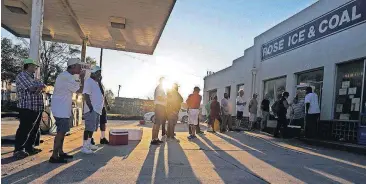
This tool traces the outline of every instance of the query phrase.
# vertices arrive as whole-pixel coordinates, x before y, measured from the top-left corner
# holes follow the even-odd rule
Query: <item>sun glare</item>
[[[172,88],[173,84],[173,82],[166,79],[165,79],[163,83],[163,89],[166,91],[170,90]]]

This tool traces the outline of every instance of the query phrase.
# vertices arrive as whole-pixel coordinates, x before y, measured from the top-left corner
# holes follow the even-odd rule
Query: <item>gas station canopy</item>
[[[176,0],[44,0],[42,40],[47,40],[80,45],[86,40],[88,46],[109,49],[148,54],[153,54],[154,51],[174,6]],[[18,37],[30,38],[32,7],[32,0],[2,0],[1,11],[1,19],[2,27]]]

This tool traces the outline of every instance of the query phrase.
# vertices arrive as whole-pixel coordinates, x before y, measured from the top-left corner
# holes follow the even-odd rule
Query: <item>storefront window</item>
[[[323,85],[323,73],[324,73],[322,69],[318,70],[317,70],[301,73],[297,75],[297,94],[300,100],[305,98],[305,93],[306,87],[312,87],[315,93],[318,95],[319,99],[319,104],[321,104],[322,91]]]
[[[336,87],[336,94],[334,114],[334,119],[347,120],[359,120],[360,116],[361,104],[362,89],[363,85],[364,59],[345,64],[338,65]]]
[[[286,89],[286,77],[281,77],[283,78],[272,79],[274,80],[268,80],[264,82],[264,95],[268,95],[267,96],[270,102],[270,106],[277,100],[278,96],[280,96]]]

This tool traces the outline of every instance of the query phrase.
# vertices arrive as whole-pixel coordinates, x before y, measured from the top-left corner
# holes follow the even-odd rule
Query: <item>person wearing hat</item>
[[[45,87],[43,83],[34,79],[34,74],[39,66],[39,65],[35,60],[31,59],[25,59],[24,64],[23,71],[16,76],[16,87],[18,100],[17,105],[19,112],[19,117],[20,123],[18,128],[16,132],[15,145],[14,155],[17,159],[21,159],[26,157],[30,155],[39,153],[42,150],[34,148],[36,142],[36,138],[39,131],[40,121],[42,116],[43,108],[44,110],[43,94],[42,92]]]
[[[99,86],[101,79],[101,69],[98,65],[91,68],[91,76],[85,82],[83,91],[84,101],[84,112],[85,124],[83,148],[81,149],[81,153],[90,154],[94,152],[92,151],[98,149],[98,146],[90,144],[94,131],[96,131],[100,122],[100,116],[102,112],[104,105],[104,97],[101,90]]]
[[[82,71],[81,67],[81,63],[80,59],[76,58],[72,58],[67,61],[67,70],[63,72],[57,76],[54,88],[54,92],[52,96],[51,105],[51,110],[56,121],[55,123],[57,127],[57,133],[54,140],[54,144],[53,153],[49,160],[50,163],[67,163],[67,159],[73,158],[73,156],[68,154],[63,151],[63,146],[65,134],[70,131],[69,123],[72,117],[72,97],[74,93],[81,93],[83,90],[84,79],[85,75],[85,71]],[[78,74],[80,78],[80,82],[73,77]]]
[[[181,95],[178,90],[179,90],[179,85],[176,83],[174,83],[172,87],[167,93],[167,115],[168,123],[167,138],[170,139],[176,139],[174,136],[174,132],[175,126],[178,120],[178,114],[181,108],[181,105],[183,101],[183,99]]]
[[[107,110],[110,110],[110,107],[106,98],[105,93],[105,89],[101,81],[102,79],[102,77],[101,77],[99,82],[98,82],[101,92],[104,97],[104,105],[102,111],[102,113],[100,117],[100,132],[101,130],[100,144],[109,144],[109,142],[105,136],[106,127],[107,119]],[[92,137],[91,139],[91,144],[94,145],[95,145],[94,139]]]

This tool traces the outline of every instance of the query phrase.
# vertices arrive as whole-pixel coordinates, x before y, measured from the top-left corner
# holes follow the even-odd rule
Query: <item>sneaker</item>
[[[98,149],[99,147],[95,145],[90,144],[89,147],[89,149],[93,150],[93,151]]]
[[[91,154],[94,152],[92,150],[87,147],[83,147],[81,150],[82,153],[87,154]]]
[[[105,138],[104,138],[100,140],[100,144],[109,144],[109,141]]]
[[[95,145],[94,139],[92,138],[91,137],[91,142],[89,142],[93,145]]]
[[[67,163],[67,159],[66,161],[65,159],[60,157],[58,158],[56,158],[50,157],[49,162],[52,163]]]
[[[34,155],[39,153],[43,151],[41,149],[33,148],[29,150],[26,150],[26,152],[30,155]]]
[[[156,140],[152,140],[150,144],[153,145],[160,145],[160,143]]]
[[[187,138],[191,140],[192,139],[196,138],[196,136],[191,135],[187,137]]]
[[[69,155],[66,153],[63,154],[62,155],[61,153],[60,158],[67,159],[72,159],[73,157],[73,155]]]
[[[14,155],[13,156],[17,159],[23,159],[29,156],[29,154],[23,150],[19,151],[14,152]]]

